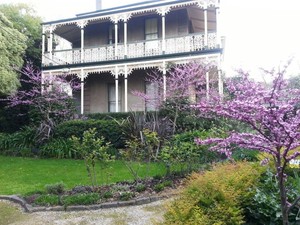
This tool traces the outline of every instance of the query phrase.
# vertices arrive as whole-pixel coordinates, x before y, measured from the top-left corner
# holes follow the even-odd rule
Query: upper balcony
[[[79,48],[60,50],[55,50],[51,53],[44,53],[44,66],[52,66],[83,63],[100,62],[115,60],[129,59],[165,55],[169,54],[190,53],[192,52],[210,49],[215,49],[219,47],[217,43],[216,33],[208,33],[207,47],[205,44],[205,37],[203,33],[195,33],[183,36],[170,38],[165,38],[165,51],[162,50],[162,40],[153,40],[132,42],[127,44],[127,54],[125,54],[125,44],[119,44],[117,46],[113,44],[84,48],[83,51],[83,55],[81,54],[82,50]]]
[[[168,57],[180,55],[201,54],[209,50],[220,49],[220,38],[218,32],[218,13],[217,0],[205,0],[201,1],[195,0],[171,0],[160,1],[148,2],[137,4],[131,7],[120,8],[78,15],[76,18],[72,18],[67,20],[50,22],[43,24],[43,57],[42,62],[44,68],[68,65],[72,66],[95,63],[109,63],[118,60],[140,60],[158,57]]]

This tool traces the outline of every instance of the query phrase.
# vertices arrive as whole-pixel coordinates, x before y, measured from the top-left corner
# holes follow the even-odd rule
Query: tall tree
[[[295,200],[289,202],[287,197],[286,178],[285,171],[290,161],[294,159],[300,155],[299,146],[300,148],[300,87],[293,88],[284,77],[287,66],[281,71],[264,71],[273,78],[271,85],[256,82],[250,79],[248,74],[240,70],[240,79],[230,79],[226,82],[229,95],[225,99],[215,98],[210,98],[210,101],[203,101],[198,104],[198,109],[204,114],[214,115],[231,119],[238,121],[252,128],[252,132],[238,133],[234,131],[229,134],[227,138],[214,138],[206,140],[197,140],[197,144],[215,144],[211,149],[225,154],[230,157],[232,148],[233,149],[237,146],[248,149],[259,150],[273,159],[278,179],[278,187],[280,191],[281,205],[281,210],[283,225],[289,225],[288,216],[290,211],[297,203],[300,199],[300,197]]]
[[[18,74],[15,69],[20,68],[23,64],[23,57],[25,52],[26,46],[26,40],[27,42],[26,36],[13,27],[13,24],[6,18],[4,14],[0,12],[0,95],[4,95],[12,93],[16,91],[19,85]]]
[[[49,139],[52,134],[54,127],[59,123],[70,119],[74,116],[76,109],[73,101],[72,92],[80,89],[80,83],[74,78],[67,79],[67,75],[61,76],[48,76],[43,78],[40,70],[34,68],[33,64],[26,64],[20,72],[24,75],[24,79],[20,79],[23,83],[28,83],[31,88],[28,90],[19,90],[7,98],[8,103],[8,107],[24,106],[30,106],[36,114],[37,120],[36,122],[37,130],[36,142],[39,144],[45,140]]]
[[[27,37],[26,44],[27,46],[24,57],[24,63],[31,60],[36,67],[40,67],[41,63],[41,46],[42,30],[41,23],[42,21],[40,17],[36,14],[35,10],[26,4],[18,3],[20,4],[0,4],[0,12],[2,12],[8,20],[12,23],[13,27],[23,34]]]

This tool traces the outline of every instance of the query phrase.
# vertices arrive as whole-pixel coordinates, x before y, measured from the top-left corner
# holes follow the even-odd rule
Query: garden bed
[[[23,197],[27,205],[31,205],[30,206],[28,211],[61,210],[85,210],[125,206],[132,205],[137,205],[149,203],[164,198],[169,197],[175,194],[177,189],[183,185],[184,180],[181,178],[177,178],[167,179],[159,176],[152,178],[146,179],[135,182],[124,181],[113,184],[93,187],[89,186],[77,186],[69,190],[64,190],[63,184],[61,183],[46,186],[45,191],[32,192],[25,195]]]

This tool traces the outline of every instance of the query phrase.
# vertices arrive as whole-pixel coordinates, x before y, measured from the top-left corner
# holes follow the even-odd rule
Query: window
[[[149,18],[151,19],[146,19],[145,24],[145,40],[151,40],[158,39],[158,19],[156,18]]]
[[[109,84],[108,87],[108,111],[111,112],[116,112],[116,91],[115,84]],[[121,88],[119,85],[118,98],[118,102],[119,112],[121,109],[121,96],[122,96],[121,92]]]

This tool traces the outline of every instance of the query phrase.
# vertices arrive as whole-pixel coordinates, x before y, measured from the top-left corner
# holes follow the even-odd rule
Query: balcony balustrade
[[[201,33],[188,34],[190,35],[168,38],[166,38],[165,43],[165,52],[163,52],[163,44],[161,39],[156,40],[140,41],[129,43],[127,45],[127,59],[147,57],[163,55],[170,54],[185,53],[207,49],[212,49],[217,48],[217,37],[216,33],[208,33],[207,42],[207,46],[205,46],[205,35]],[[96,62],[102,62],[114,60],[120,60],[125,59],[125,48],[124,43],[118,43],[117,48],[117,52],[114,44],[90,48],[83,48],[83,59],[81,59],[81,49],[54,50],[51,57],[50,53],[45,53],[43,57],[43,65],[48,66],[52,65],[53,66],[59,65],[72,64]]]

